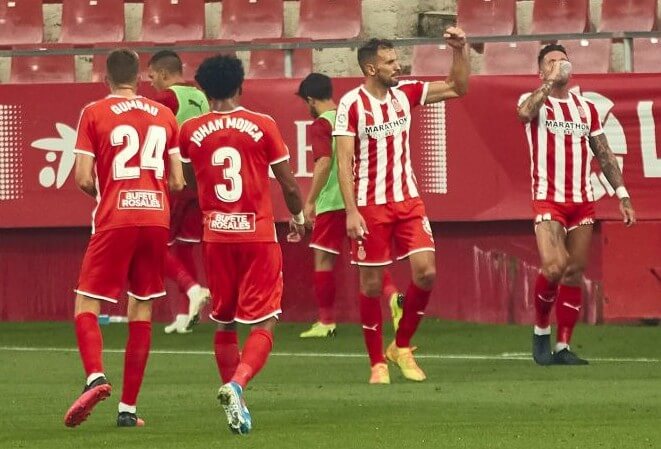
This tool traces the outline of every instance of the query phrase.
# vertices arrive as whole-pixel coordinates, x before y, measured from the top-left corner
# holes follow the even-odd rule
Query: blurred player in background
[[[588,261],[595,216],[594,196],[590,179],[592,153],[596,156],[602,171],[620,199],[620,209],[627,227],[635,223],[635,213],[617,161],[608,144],[597,109],[589,99],[569,91],[568,83],[571,77],[571,66],[564,46],[553,44],[545,47],[539,52],[538,62],[542,84],[536,91],[520,96],[517,116],[524,123],[530,148],[531,162],[533,209],[535,216],[535,233],[542,266],[534,288],[536,317],[533,335],[533,358],[538,364],[583,365],[589,363],[571,351],[569,344],[581,311],[583,274]],[[550,312],[556,303],[557,341],[553,354],[550,343]]]
[[[128,281],[128,337],[125,354],[123,388],[116,425],[123,427],[141,426],[145,423],[136,415],[136,404],[150,349],[152,299],[164,297],[163,268],[169,231],[169,190],[180,191],[184,185],[178,146],[178,125],[172,112],[159,103],[136,95],[139,66],[138,55],[132,51],[123,49],[114,51],[107,58],[107,80],[112,95],[86,106],[81,113],[75,150],[76,156],[75,177],[78,187],[97,201],[93,216],[92,235],[83,260],[75,300],[75,328],[79,350],[87,378],[83,392],[66,413],[65,424],[70,427],[77,426],[87,418],[96,404],[110,395],[111,387],[105,376],[102,359],[102,337],[98,323],[101,301],[118,302]]]
[[[304,208],[306,221],[313,224],[313,228],[310,246],[314,254],[314,293],[318,308],[319,318],[310,329],[300,334],[301,338],[321,338],[335,335],[336,329],[334,310],[334,304],[336,289],[334,274],[335,263],[346,239],[346,215],[337,175],[336,141],[332,135],[335,125],[336,105],[333,100],[332,83],[330,78],[320,73],[311,73],[300,83],[297,95],[305,101],[314,120],[310,128],[312,152],[315,163],[311,187]],[[390,304],[395,330],[401,318],[403,296],[398,293],[387,269],[384,273],[383,291]]]
[[[447,80],[434,82],[400,81],[401,69],[393,44],[386,40],[372,39],[358,50],[358,61],[366,79],[363,85],[345,94],[339,103],[334,134],[337,140],[340,185],[346,208],[346,229],[352,243],[352,263],[358,264],[360,281],[360,313],[364,337],[371,364],[370,384],[391,383],[385,357],[399,366],[405,378],[421,382],[427,377],[413,358],[411,340],[424,314],[432,289],[436,273],[432,232],[411,166],[409,135],[412,108],[463,96],[467,92],[470,67],[467,55],[465,34],[460,28],[450,27],[444,34],[446,42],[453,50],[453,62]],[[394,240],[397,259],[409,258],[413,279],[405,295],[404,310],[395,339],[383,355],[381,303],[383,268],[392,263],[391,246]]]
[[[304,218],[300,191],[289,165],[289,153],[276,124],[270,116],[250,111],[239,105],[245,72],[240,60],[232,56],[218,56],[205,60],[199,67],[195,78],[210,100],[211,112],[187,121],[182,125],[180,139],[182,160],[192,166],[203,215],[203,258],[213,301],[211,318],[219,324],[213,342],[218,369],[223,383],[218,392],[218,398],[225,411],[230,429],[233,433],[245,434],[251,430],[252,422],[242,394],[248,383],[265,365],[273,344],[273,330],[281,311],[282,281],[282,253],[277,240],[271,201],[269,171],[270,166],[281,187],[286,204],[293,217],[290,223],[290,238],[304,236]],[[251,331],[239,353],[236,322],[251,325]]]
[[[172,197],[170,249],[167,254],[165,265],[166,276],[176,282],[181,294],[179,301],[175,302],[176,312],[174,321],[165,327],[165,333],[188,333],[199,320],[200,310],[209,299],[210,293],[208,289],[201,287],[198,281],[196,266],[193,253],[195,244],[201,242],[202,226],[202,217],[195,192],[189,188]],[[169,50],[163,50],[154,54],[149,62],[148,75],[154,88],[159,92],[155,100],[170,108],[175,115],[179,124],[190,118],[209,112],[208,101],[204,93],[184,79],[182,61],[176,52]]]

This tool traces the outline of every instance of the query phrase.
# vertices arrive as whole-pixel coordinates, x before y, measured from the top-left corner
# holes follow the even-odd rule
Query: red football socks
[[[94,313],[86,312],[76,315],[75,320],[75,327],[78,346],[84,369],[87,377],[93,373],[104,373],[102,358],[103,341],[98,322],[98,317]]]
[[[382,325],[383,323],[380,298],[372,298],[360,293],[359,298],[360,314],[363,333],[365,343],[370,360],[371,367],[378,363],[385,363],[383,348]]]
[[[556,310],[557,330],[557,342],[569,345],[575,326],[579,318],[582,300],[582,293],[580,287],[563,285],[561,284],[558,289]]]
[[[423,290],[412,282],[409,287],[406,293],[403,308],[403,314],[396,335],[396,346],[401,348],[410,347],[410,340],[416,331],[423,316],[430,297],[431,291]]]
[[[540,328],[547,328],[550,324],[550,314],[556,299],[558,288],[557,284],[550,281],[542,274],[540,273],[537,278],[534,289],[535,321],[536,326]]]
[[[264,329],[256,329],[251,331],[243,347],[240,361],[232,378],[232,381],[236,382],[244,389],[250,380],[259,373],[265,364],[271,351],[273,344],[273,338],[272,333]]]
[[[232,378],[240,361],[240,357],[238,345],[238,340],[236,331],[225,331],[219,330],[215,332],[214,343],[214,351],[217,365],[222,382],[225,383],[229,382]]]
[[[151,322],[145,321],[133,321],[128,323],[129,331],[128,339],[126,344],[125,355],[123,388],[121,402],[130,406],[136,405],[137,399],[142,382],[149,354],[151,339]]]
[[[333,271],[315,271],[314,276],[314,292],[318,307],[319,313],[319,321],[323,324],[330,324],[335,322],[333,310],[335,295],[335,281]]]
[[[166,253],[165,264],[165,275],[176,282],[180,292],[185,293],[192,287],[197,284],[196,280],[192,276],[182,260],[177,255],[173,254],[174,249],[170,248]],[[189,247],[193,245],[181,245],[179,246]],[[183,253],[185,254],[185,249]]]

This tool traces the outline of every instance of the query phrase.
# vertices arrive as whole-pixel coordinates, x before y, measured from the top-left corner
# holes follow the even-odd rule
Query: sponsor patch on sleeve
[[[164,210],[163,192],[159,191],[139,190],[122,190],[119,194],[117,208],[121,210],[129,209],[150,210]]]
[[[255,213],[233,213],[227,214],[218,212],[214,212],[210,215],[208,224],[211,231],[218,232],[235,232],[248,233],[255,232]]]

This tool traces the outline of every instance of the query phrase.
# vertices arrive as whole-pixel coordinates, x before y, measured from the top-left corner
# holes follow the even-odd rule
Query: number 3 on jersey
[[[140,170],[154,170],[157,179],[162,179],[164,175],[164,163],[163,156],[167,142],[167,135],[165,127],[152,125],[148,129],[147,134],[140,153],[140,165],[127,167],[127,163],[137,154],[140,149],[139,135],[137,131],[134,127],[127,125],[120,125],[113,129],[110,136],[112,146],[118,146],[125,144],[124,148],[118,152],[113,161],[113,177],[115,180],[140,178]]]
[[[215,166],[223,166],[223,177],[228,183],[215,184],[215,191],[216,195],[221,201],[228,202],[236,202],[241,198],[242,192],[242,180],[240,172],[242,163],[240,154],[237,149],[230,147],[221,147],[214,151],[212,155],[212,164]]]

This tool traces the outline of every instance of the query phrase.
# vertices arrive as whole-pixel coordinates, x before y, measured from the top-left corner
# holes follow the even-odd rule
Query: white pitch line
[[[507,352],[500,354],[492,355],[482,354],[416,354],[417,359],[448,360],[499,361],[531,361],[531,356],[525,353],[514,353]],[[270,356],[283,357],[334,358],[365,358],[367,354],[357,353],[325,353],[303,352],[298,353],[292,352],[273,352]],[[78,352],[78,348],[36,347],[4,346],[0,346],[0,351],[13,352],[63,352],[67,353]],[[661,359],[655,358],[594,358],[588,357],[589,361],[593,362],[616,363],[661,363]],[[208,356],[213,355],[213,351],[179,350],[151,350],[149,354],[168,355],[201,355]],[[104,353],[124,353],[124,349],[104,349]]]

